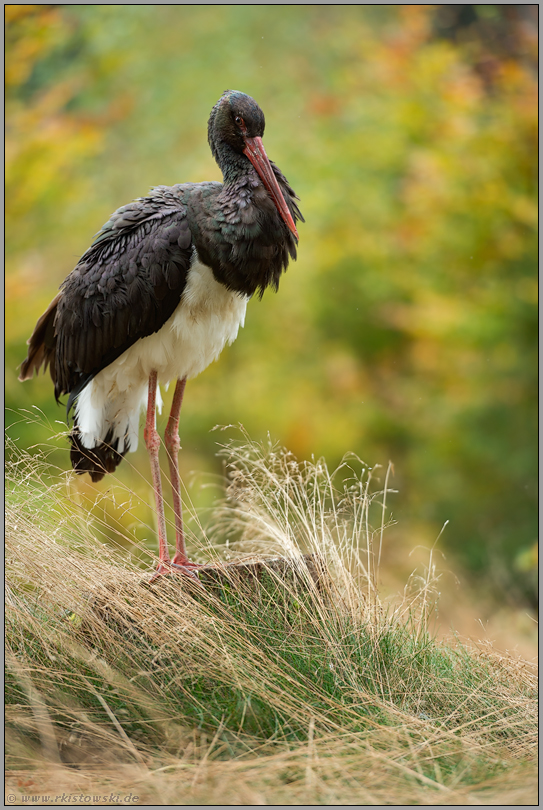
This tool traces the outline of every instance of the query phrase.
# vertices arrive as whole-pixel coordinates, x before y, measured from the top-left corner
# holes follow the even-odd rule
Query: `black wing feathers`
[[[48,307],[45,313],[40,317],[28,342],[29,348],[27,358],[22,362],[19,378],[20,382],[31,378],[43,364],[44,372],[50,364],[51,379],[56,382],[55,369],[55,356],[56,340],[54,332],[54,325],[58,303],[62,293],[58,293]]]
[[[94,242],[62,285],[55,320],[56,350],[55,354],[56,376],[55,397],[71,392],[69,407],[86,382],[118,357],[139,339],[158,331],[173,313],[179,302],[185,286],[192,253],[191,237],[186,218],[186,207],[168,188],[157,188],[151,197],[140,199],[116,211],[97,235]]]

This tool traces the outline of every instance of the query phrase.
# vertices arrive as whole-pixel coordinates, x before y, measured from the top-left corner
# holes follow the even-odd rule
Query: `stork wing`
[[[181,298],[186,282],[192,254],[192,240],[183,200],[185,187],[156,187],[149,197],[141,198],[117,210],[97,235],[93,243],[61,286],[61,292],[38,323],[30,340],[29,356],[22,365],[21,378],[26,378],[42,365],[35,360],[42,357],[50,362],[56,398],[69,392],[68,411],[77,395],[88,381],[141,338],[158,331],[173,313]],[[48,338],[48,345],[41,349],[45,334]]]

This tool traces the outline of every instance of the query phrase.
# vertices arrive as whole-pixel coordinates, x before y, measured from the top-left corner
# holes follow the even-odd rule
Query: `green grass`
[[[283,450],[246,443],[224,447],[230,470],[227,495],[207,529],[191,539],[198,559],[287,557],[293,561],[291,576],[281,577],[269,566],[257,584],[224,578],[202,590],[180,577],[164,578],[149,588],[145,576],[123,556],[93,539],[91,527],[72,519],[63,504],[66,483],[45,486],[41,464],[20,453],[8,471],[7,550],[8,581],[6,677],[8,785],[37,785],[41,795],[55,794],[60,783],[88,795],[118,790],[139,795],[139,804],[531,804],[536,791],[536,680],[528,664],[491,651],[477,650],[454,639],[440,643],[429,631],[435,584],[431,559],[425,577],[410,582],[402,602],[383,605],[376,586],[383,524],[373,531],[369,520],[386,518],[387,477],[379,487],[377,472],[351,458],[331,475],[322,460],[301,466]],[[328,572],[317,588],[301,553],[316,555]]]

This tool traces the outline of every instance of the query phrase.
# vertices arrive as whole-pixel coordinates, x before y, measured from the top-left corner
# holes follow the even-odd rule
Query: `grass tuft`
[[[385,606],[380,599],[376,582],[387,511],[388,472],[380,485],[379,472],[351,456],[331,474],[322,459],[302,464],[281,447],[255,444],[247,438],[222,446],[229,476],[226,496],[199,541],[198,557],[213,561],[224,574],[201,590],[182,577],[166,577],[150,587],[145,576],[115,550],[96,541],[85,526],[68,520],[59,501],[63,486],[45,485],[45,465],[23,453],[13,454],[8,470],[6,656],[8,783],[27,785],[20,793],[54,794],[61,789],[90,793],[131,792],[141,804],[531,804],[536,796],[536,680],[532,669],[523,662],[452,640],[440,643],[429,631],[436,575],[431,560],[424,578],[410,582],[401,603]],[[278,558],[289,560],[287,576],[271,563],[260,565],[258,577],[229,574],[225,562]]]

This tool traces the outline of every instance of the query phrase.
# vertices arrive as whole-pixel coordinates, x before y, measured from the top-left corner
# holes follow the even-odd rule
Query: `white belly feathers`
[[[233,342],[244,323],[248,297],[228,290],[215,279],[210,268],[196,260],[191,266],[183,296],[174,313],[159,331],[138,341],[93,379],[79,395],[76,406],[76,420],[80,430],[83,445],[91,450],[112,431],[112,440],[119,439],[118,451],[135,450],[138,442],[139,413],[147,405],[148,379],[152,370],[157,370],[159,383],[165,384],[177,378],[194,378],[219,356],[225,345]],[[157,401],[160,410],[161,398],[158,390]]]

